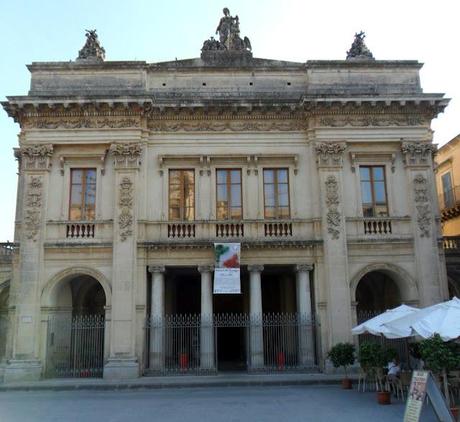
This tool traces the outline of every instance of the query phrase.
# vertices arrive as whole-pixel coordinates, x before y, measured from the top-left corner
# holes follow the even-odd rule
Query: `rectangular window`
[[[69,216],[69,220],[74,220],[87,221],[95,219],[96,186],[96,169],[92,168],[87,169],[71,169],[70,203]]]
[[[264,169],[263,173],[264,183],[264,212],[265,218],[277,218],[281,219],[290,217],[289,192],[289,184],[288,169],[282,168],[278,169]]]
[[[451,174],[452,173],[448,172],[441,176],[443,194],[444,204],[444,208],[449,208],[453,207],[454,203],[454,193],[452,187],[452,183]]]
[[[194,170],[187,169],[185,170],[169,170],[169,220],[193,221],[195,217],[195,179]]]
[[[386,189],[384,166],[360,166],[361,193],[362,197],[363,215],[365,217],[377,217],[388,216],[388,211]]]
[[[238,220],[242,219],[242,194],[241,171],[240,169],[218,169],[216,172],[216,177],[217,181],[216,186],[217,193],[216,194],[217,201],[216,202],[216,212],[218,220]]]

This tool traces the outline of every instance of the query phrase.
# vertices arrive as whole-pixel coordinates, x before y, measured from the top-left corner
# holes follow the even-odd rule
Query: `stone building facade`
[[[289,357],[274,347],[275,337],[268,339],[266,320],[283,326],[276,343],[295,342],[295,365],[324,369],[327,350],[338,341],[353,341],[350,330],[360,310],[380,310],[403,302],[421,307],[445,299],[448,295],[433,171],[431,120],[447,106],[442,94],[424,94],[420,85],[418,61],[375,61],[358,33],[346,60],[293,62],[253,58],[248,37],[239,38],[239,21],[226,12],[220,23],[220,39],[205,41],[200,58],[151,64],[141,61],[108,61],[94,31],[87,33],[87,41],[76,61],[31,63],[31,86],[28,95],[9,97],[2,107],[20,126],[19,145],[15,152],[19,165],[15,247],[8,302],[9,331],[3,368],[5,382],[22,379],[35,379],[58,367],[57,345],[66,351],[99,346],[101,375],[108,378],[136,377],[166,366],[166,355],[179,361],[179,370],[187,370],[195,359],[196,367],[221,370],[220,355],[241,369],[265,369],[269,350],[274,350],[276,369],[283,369]],[[213,295],[212,279],[215,241],[241,243],[241,295]],[[168,340],[164,330],[172,328],[196,330],[189,340],[199,355],[167,352],[179,339]],[[64,339],[67,331],[85,327],[85,323],[99,327],[97,340]],[[283,340],[290,320],[296,326],[289,340]],[[80,368],[77,377],[94,375]],[[72,325],[77,315],[81,316],[78,327]]]

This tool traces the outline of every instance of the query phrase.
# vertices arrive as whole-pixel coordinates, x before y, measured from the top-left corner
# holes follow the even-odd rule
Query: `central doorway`
[[[218,371],[243,371],[247,369],[248,339],[248,310],[249,306],[248,301],[248,280],[247,273],[241,271],[241,294],[221,294],[213,296],[213,304],[215,324],[216,359]]]

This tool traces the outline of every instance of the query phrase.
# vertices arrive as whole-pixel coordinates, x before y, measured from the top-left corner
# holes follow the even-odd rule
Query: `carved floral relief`
[[[31,169],[35,170],[39,169],[44,170],[48,169],[50,164],[50,159],[53,153],[53,144],[37,144],[35,145],[31,145],[20,147],[19,153],[21,160],[22,165],[24,169]]]
[[[417,223],[421,233],[421,237],[430,237],[431,215],[431,208],[429,199],[428,188],[428,180],[421,174],[417,174],[414,179],[414,199],[417,212]]]
[[[327,177],[325,184],[326,186],[326,194],[325,203],[327,208],[327,212],[326,216],[328,233],[330,233],[333,239],[338,239],[340,234],[341,215],[338,209],[339,204],[338,183],[337,178],[331,175]]]
[[[130,236],[132,235],[133,227],[133,212],[132,210],[134,197],[133,188],[133,183],[131,179],[127,176],[122,178],[119,188],[119,200],[118,204],[121,210],[118,219],[120,235],[121,240],[124,241]]]
[[[430,156],[435,153],[437,149],[435,145],[427,142],[403,142],[401,146],[401,150],[404,156],[404,161],[406,165],[426,165],[430,164]]]
[[[24,233],[28,239],[34,240],[39,232],[41,215],[42,195],[42,178],[39,176],[31,176],[27,188],[27,192],[25,200],[24,223]]]
[[[343,142],[339,143],[323,142],[325,143],[317,143],[315,147],[317,155],[317,162],[319,166],[341,166],[342,164],[343,153],[346,148],[346,143]]]
[[[118,168],[123,168],[138,167],[140,163],[140,157],[142,150],[140,143],[113,143],[110,148],[110,152],[114,158],[115,162],[115,166]]]

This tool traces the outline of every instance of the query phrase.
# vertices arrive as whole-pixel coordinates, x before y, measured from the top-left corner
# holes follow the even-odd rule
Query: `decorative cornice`
[[[328,127],[375,127],[398,126],[420,126],[429,123],[429,119],[425,119],[421,114],[404,114],[392,115],[384,114],[386,115],[371,114],[345,115],[341,114],[336,116],[328,116],[320,117],[318,122],[319,126]]]
[[[79,117],[72,116],[64,117],[30,117],[23,120],[23,128],[30,129],[32,128],[37,129],[101,129],[110,128],[115,129],[128,128],[137,128],[141,127],[141,120],[136,116],[131,117],[129,116],[108,117],[100,116],[77,116]]]
[[[401,147],[402,154],[404,155],[404,162],[406,166],[426,166],[432,164],[430,159],[437,150],[437,146],[427,142],[411,142],[402,142]]]
[[[313,264],[297,264],[295,268],[296,272],[307,272],[312,271],[314,267]]]
[[[344,142],[337,143],[327,142],[321,143],[316,143],[315,148],[317,155],[317,161],[318,167],[341,167],[343,162],[343,153],[346,149],[346,143]]]
[[[141,144],[137,143],[115,143],[110,146],[109,152],[114,158],[115,168],[119,169],[134,168],[138,168],[140,165],[140,157],[142,152],[142,148]]]

